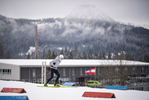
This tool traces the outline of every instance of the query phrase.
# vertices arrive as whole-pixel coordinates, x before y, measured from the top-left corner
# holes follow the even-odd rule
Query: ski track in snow
[[[0,92],[0,96],[28,96],[29,100],[111,100],[111,98],[96,98],[82,97],[82,96],[85,91],[90,92],[103,92],[114,93],[116,97],[117,98],[112,98],[115,100],[149,100],[149,92],[147,91],[128,90],[116,90],[108,89],[102,88],[104,89],[98,88],[81,87],[63,88],[58,88],[40,87],[36,87],[39,85],[44,85],[42,84],[38,84],[25,82],[13,81],[4,81],[0,80],[0,91],[1,89],[2,91],[3,87],[18,88],[24,88],[27,93],[4,93]]]

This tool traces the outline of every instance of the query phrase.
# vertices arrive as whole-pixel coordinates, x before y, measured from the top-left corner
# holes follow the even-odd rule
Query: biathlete
[[[51,76],[44,85],[44,86],[48,86],[47,83],[49,83],[52,78],[53,78],[54,74],[54,72],[57,76],[55,81],[54,86],[60,86],[58,84],[58,80],[60,76],[59,72],[58,72],[57,68],[61,62],[64,58],[64,56],[62,55],[58,55],[60,56],[57,56],[54,60],[49,63],[49,65],[51,72]]]

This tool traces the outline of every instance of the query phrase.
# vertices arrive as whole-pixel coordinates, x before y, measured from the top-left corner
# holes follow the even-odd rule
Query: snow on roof
[[[95,60],[91,59],[93,60],[86,59],[88,60],[76,59],[65,59],[60,63],[60,67],[63,66],[67,67],[68,66],[77,66],[75,67],[79,66],[77,67],[82,66],[103,66],[118,65],[129,65],[127,66],[137,65],[137,66],[141,65],[145,66],[145,65],[149,66],[149,63],[136,61],[122,60]],[[23,66],[42,66],[43,61],[44,63],[45,65],[45,61],[47,66],[48,66],[50,61],[52,61],[52,59],[0,59],[0,63],[10,64],[14,65]]]

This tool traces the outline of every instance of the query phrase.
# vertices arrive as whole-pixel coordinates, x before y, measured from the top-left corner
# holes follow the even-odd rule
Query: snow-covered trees
[[[8,51],[4,51],[2,44],[0,42],[0,59],[10,59],[11,58],[9,52]]]
[[[123,47],[123,51],[127,52],[131,55],[133,55],[133,57],[128,56],[129,59],[133,59],[137,60],[142,59],[145,57],[143,56],[148,54],[149,44],[148,40],[149,36],[149,34],[148,36],[149,30],[144,28],[121,24],[117,22],[116,23],[104,21],[97,20],[93,20],[73,19],[74,20],[68,19],[57,19],[51,18],[40,20],[17,19],[9,18],[2,16],[0,16],[0,43],[4,45],[3,46],[4,51],[8,51],[12,58],[27,58],[25,54],[30,46],[34,46],[35,31],[35,24],[38,24],[38,41],[39,45],[38,47],[42,49],[40,49],[39,58],[43,58],[42,55],[44,48],[46,52],[47,52],[49,48],[56,53],[58,47],[65,47],[65,46],[70,49],[66,50],[65,48],[62,49],[67,51],[66,55],[70,56],[66,58],[74,58],[78,59],[82,58],[87,59],[98,58],[105,59],[105,57],[109,52],[108,58],[110,58],[110,53],[115,53],[120,51],[120,47]],[[75,58],[74,54],[74,50],[75,46],[77,46],[78,52],[78,53]],[[23,54],[24,52],[24,56],[20,56],[19,53]]]

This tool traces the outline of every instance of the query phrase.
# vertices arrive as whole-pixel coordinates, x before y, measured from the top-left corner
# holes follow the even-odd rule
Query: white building
[[[115,74],[118,69],[117,70],[116,66],[122,67],[123,66],[127,66],[128,74],[128,76],[133,78],[136,77],[136,78],[141,77],[148,77],[149,75],[149,63],[135,61],[117,60],[76,60],[70,59],[72,60],[64,59],[60,64],[58,69],[61,76],[60,75],[60,80],[64,82],[67,81],[69,81],[85,83],[85,81],[90,80],[88,79],[94,78],[94,75],[86,75],[85,72],[86,71],[92,68],[96,67],[96,76],[98,80],[102,80],[101,79],[97,77],[103,72],[105,71],[104,69],[110,66],[114,68],[113,69],[115,72]],[[0,79],[7,80],[19,80],[24,81],[41,83],[42,69],[42,63],[46,63],[46,67],[49,67],[49,62],[52,60],[44,59],[0,59]],[[47,77],[48,79],[50,76],[50,74],[46,73],[48,74]],[[148,81],[149,83],[149,80]]]

